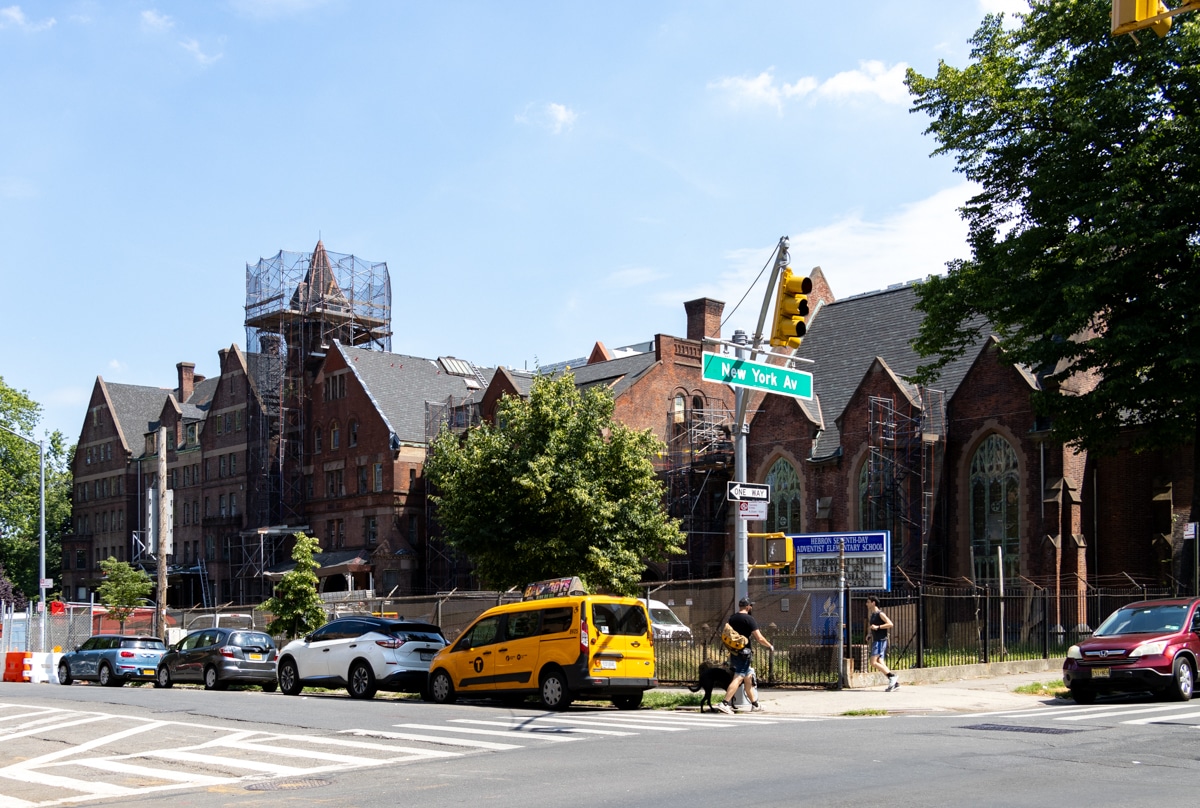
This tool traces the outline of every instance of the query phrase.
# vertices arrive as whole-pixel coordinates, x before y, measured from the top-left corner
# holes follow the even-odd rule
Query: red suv
[[[1094,703],[1097,694],[1150,691],[1159,696],[1183,702],[1191,699],[1196,682],[1197,662],[1200,656],[1200,598],[1187,598],[1138,602],[1122,607],[1108,617],[1089,638],[1069,649],[1063,668],[1063,679],[1075,701],[1082,704]]]

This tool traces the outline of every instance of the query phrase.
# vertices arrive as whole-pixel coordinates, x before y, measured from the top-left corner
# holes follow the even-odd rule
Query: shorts
[[[751,657],[748,655],[737,654],[730,657],[730,665],[733,670],[735,676],[748,676],[751,670]]]
[[[888,645],[888,638],[877,640],[873,640],[871,647],[871,656],[874,657],[884,658]]]

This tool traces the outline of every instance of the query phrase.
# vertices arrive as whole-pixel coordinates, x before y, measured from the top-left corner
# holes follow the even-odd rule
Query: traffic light
[[[806,332],[806,322],[809,315],[808,296],[812,289],[811,277],[794,275],[790,267],[785,267],[779,280],[778,290],[770,344],[777,347],[798,348]]]
[[[792,538],[780,533],[770,535],[764,539],[764,552],[763,556],[767,564],[779,566],[789,566],[794,563],[794,547]]]
[[[1146,22],[1156,16],[1167,13],[1169,9],[1159,0],[1112,0],[1111,21],[1113,35],[1129,33],[1146,28],[1150,28],[1161,37],[1165,36],[1171,25],[1170,17],[1152,22]],[[1184,7],[1191,4],[1184,2]]]

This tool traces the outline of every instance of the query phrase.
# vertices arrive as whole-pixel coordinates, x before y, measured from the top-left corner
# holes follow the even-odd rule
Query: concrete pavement
[[[1017,693],[1014,688],[1031,683],[1048,683],[1061,686],[1061,660],[1036,661],[897,672],[901,686],[893,692],[885,692],[886,680],[883,676],[853,676],[852,687],[839,690],[805,689],[760,689],[759,700],[767,714],[824,716],[883,710],[890,714],[912,714],[946,712],[978,712],[1023,709],[1052,705],[1055,698]],[[714,691],[714,703],[721,699]]]

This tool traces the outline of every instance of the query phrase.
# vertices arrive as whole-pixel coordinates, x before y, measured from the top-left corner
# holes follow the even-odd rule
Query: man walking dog
[[[879,671],[887,676],[889,683],[886,688],[887,693],[896,690],[900,686],[895,673],[890,670],[884,661],[888,645],[888,630],[893,627],[893,623],[879,607],[878,599],[870,595],[867,599],[868,615],[868,627],[872,635],[872,642],[870,654],[870,664]]]
[[[773,645],[765,639],[752,615],[754,603],[748,598],[742,598],[739,602],[739,611],[729,619],[728,624],[735,631],[747,639],[745,647],[737,651],[731,650],[730,665],[733,671],[733,676],[722,701],[716,708],[727,715],[735,712],[731,702],[740,686],[745,683],[746,696],[751,703],[751,712],[762,711],[757,699],[756,684],[751,673],[751,645],[754,640],[773,651]]]

